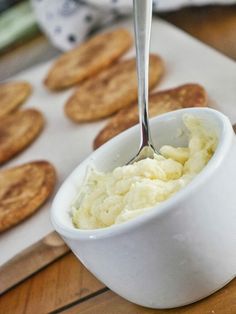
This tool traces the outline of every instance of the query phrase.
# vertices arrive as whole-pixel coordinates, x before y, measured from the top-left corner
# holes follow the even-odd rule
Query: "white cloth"
[[[32,0],[33,7],[35,11],[38,21],[42,29],[48,36],[55,46],[62,50],[68,50],[83,40],[86,35],[95,27],[101,26],[120,15],[124,15],[131,14],[132,10],[132,0],[50,0]],[[189,5],[203,5],[212,3],[217,4],[229,4],[236,3],[236,0],[153,0],[153,11],[166,11],[175,9]]]

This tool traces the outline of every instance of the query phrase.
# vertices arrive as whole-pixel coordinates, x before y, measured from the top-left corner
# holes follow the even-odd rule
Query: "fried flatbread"
[[[13,168],[1,171],[0,174],[0,232],[4,231],[17,224],[31,215],[47,200],[52,193],[56,182],[56,173],[54,167],[49,163],[45,161],[38,161],[29,163]]]
[[[203,107],[207,105],[207,96],[206,92],[203,87],[197,84],[186,84],[175,88],[166,90],[154,93],[149,96],[149,116],[152,117],[171,111],[183,108],[192,107]],[[116,135],[138,123],[139,119],[138,112],[138,108],[137,104],[132,104],[132,105],[119,111],[116,115],[112,117],[105,127],[101,130],[97,136],[94,141],[94,150]]]
[[[107,67],[115,61],[131,47],[132,43],[132,38],[130,33],[126,29],[120,28],[113,31],[97,35],[93,37],[79,46],[64,54],[56,61],[50,70],[45,80],[45,85],[52,90],[59,90],[76,84],[96,74]]]
[[[0,164],[6,162],[25,148],[38,136],[43,127],[44,121],[42,113],[35,109],[26,109],[4,117],[0,121]]]
[[[134,57],[132,59],[123,61],[112,66],[96,76],[90,79],[80,86],[68,100],[65,106],[65,114],[71,119],[76,122],[85,122],[97,120],[111,115],[121,109],[128,106],[133,102],[137,100],[137,85],[136,62]],[[153,88],[161,78],[164,72],[164,67],[162,59],[155,55],[150,55],[149,80],[149,89]]]
[[[20,82],[14,82],[4,83],[0,84],[0,118],[1,118],[16,110],[19,106],[23,104],[24,102],[32,92],[32,88],[30,84],[26,82],[22,82],[18,81]]]

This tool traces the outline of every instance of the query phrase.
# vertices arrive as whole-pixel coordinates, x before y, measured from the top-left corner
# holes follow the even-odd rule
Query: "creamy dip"
[[[146,212],[155,206],[168,199],[174,194],[185,186],[204,168],[214,153],[217,145],[217,137],[214,131],[204,128],[203,124],[200,119],[190,115],[184,115],[183,120],[189,134],[189,142],[187,147],[183,147],[163,146],[160,150],[160,155],[155,155],[154,159],[147,158],[133,164],[115,168],[112,172],[101,172],[94,169],[90,169],[85,183],[81,188],[72,205],[72,217],[74,226],[81,229],[94,229],[106,227],[121,223],[134,218]]]

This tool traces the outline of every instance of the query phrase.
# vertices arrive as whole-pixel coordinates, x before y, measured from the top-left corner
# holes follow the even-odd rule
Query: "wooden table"
[[[31,276],[26,280],[12,288],[0,297],[0,313],[8,314],[33,313],[56,313],[107,314],[121,314],[125,313],[136,314],[152,313],[161,314],[236,314],[236,279],[215,294],[203,300],[192,305],[176,309],[168,310],[153,310],[134,305],[118,296],[107,288],[100,282],[90,274],[66,247],[60,248],[55,245],[54,252],[48,252],[49,255],[61,249],[65,254],[40,271]],[[228,7],[211,7],[184,9],[179,11],[161,15],[164,18],[182,28],[196,37],[219,50],[232,58],[236,59],[236,6]],[[9,55],[5,55],[2,59],[6,60]]]

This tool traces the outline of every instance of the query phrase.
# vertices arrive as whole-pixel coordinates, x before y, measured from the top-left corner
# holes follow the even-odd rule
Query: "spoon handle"
[[[152,0],[133,0],[134,18],[135,39],[136,47],[136,53],[138,81],[138,95],[139,117],[140,125],[141,137],[140,150],[145,146],[152,146],[150,132],[149,133],[148,110],[148,83],[149,61],[150,34],[151,32],[152,10]]]

